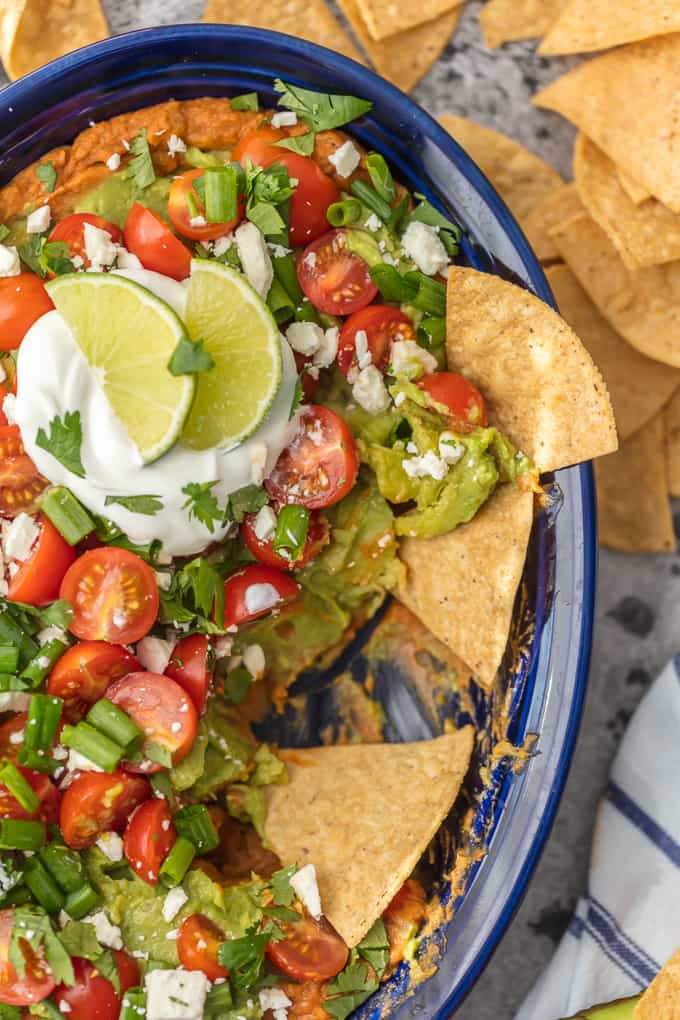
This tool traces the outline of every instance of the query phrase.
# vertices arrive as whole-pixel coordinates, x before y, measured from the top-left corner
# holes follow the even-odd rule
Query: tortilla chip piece
[[[664,417],[666,433],[666,444],[668,485],[671,496],[680,497],[680,390],[678,390],[664,408]]]
[[[502,485],[470,522],[445,535],[428,540],[406,539],[401,543],[400,556],[407,568],[406,582],[396,591],[397,596],[436,636],[465,661],[477,680],[488,689],[492,684],[506,648],[515,598],[523,570],[533,518],[533,495],[510,485]]]
[[[552,190],[535,206],[522,222],[522,227],[536,255],[543,264],[560,260],[561,255],[551,235],[551,231],[574,215],[584,211],[575,186],[572,182]]]
[[[616,453],[594,462],[595,471],[600,543],[610,548],[627,552],[674,552],[676,545],[668,489],[664,442],[665,438],[663,416],[659,414],[624,442]]]
[[[621,185],[632,201],[637,205],[652,197],[651,192],[636,181],[620,167],[616,166],[616,171]]]
[[[0,56],[10,79],[16,79],[73,50],[106,38],[110,35],[100,0],[13,0],[8,4],[0,6]]]
[[[547,269],[546,275],[561,313],[584,343],[598,368],[602,371],[611,399],[620,440],[625,440],[660,411],[680,385],[680,372],[642,355],[616,333],[595,306],[568,266],[560,265]]]
[[[408,0],[397,2],[393,0],[357,0],[361,17],[372,39],[379,41],[403,33],[450,11],[462,4],[465,0],[427,0],[427,3],[419,3]]]
[[[250,0],[245,4],[232,0],[209,0],[203,16],[203,21],[214,23],[225,23],[274,30],[301,38],[339,52],[361,62],[362,58],[350,37],[341,26],[323,0]]]
[[[362,18],[357,0],[339,0],[340,7],[376,70],[384,77],[408,93],[436,62],[451,38],[457,26],[461,13],[460,7],[397,35],[391,36],[387,41],[375,41],[371,36]]]
[[[630,3],[614,3],[610,0],[568,0],[563,10],[538,48],[538,54],[551,55],[589,52],[610,48],[664,34],[680,31],[680,8],[675,0],[646,0]]]
[[[574,176],[580,198],[589,214],[606,231],[628,269],[634,269],[673,261],[680,258],[680,216],[672,212],[658,200],[651,198],[639,205],[634,204],[624,190],[617,175],[615,165],[597,146],[581,133],[577,138],[574,153]]]
[[[619,166],[674,212],[680,213],[680,132],[673,129],[680,121],[680,32],[631,44],[584,63],[554,82],[534,97],[535,104],[561,114],[583,131]],[[614,4],[615,12],[622,7]]]
[[[284,863],[314,864],[325,915],[350,948],[360,943],[414,868],[455,801],[468,766],[474,742],[474,730],[471,726],[435,739],[411,744],[354,744],[281,752],[288,765],[289,783],[266,787],[267,806],[265,832],[269,845]]]
[[[463,373],[477,385],[486,398],[490,420],[543,471],[555,470],[608,453],[617,448],[615,423],[606,386],[584,345],[556,312],[529,291],[496,277],[463,267],[450,268],[447,295],[447,351],[449,367]]]
[[[666,963],[642,995],[633,1012],[633,1020],[680,1020],[680,950],[678,950]]]
[[[490,49],[494,49],[506,42],[520,40],[537,38],[543,36],[553,24],[564,6],[565,0],[487,0],[479,15],[480,24],[486,46]]]
[[[551,233],[563,257],[600,311],[618,333],[643,354],[669,365],[680,368],[680,260],[633,271],[627,269],[607,235],[584,211],[557,227]]]

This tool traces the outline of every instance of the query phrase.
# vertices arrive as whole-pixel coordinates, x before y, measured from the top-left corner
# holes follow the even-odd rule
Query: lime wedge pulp
[[[240,273],[221,263],[209,260],[193,259],[185,318],[191,340],[201,340],[214,362],[214,367],[198,374],[196,397],[182,435],[183,442],[194,448],[227,447],[244,440],[255,432],[268,413],[280,385],[282,370],[282,359],[278,328],[268,307]]]
[[[191,408],[195,389],[194,376],[172,376],[167,367],[179,340],[188,339],[184,324],[169,306],[147,289],[121,276],[88,272],[63,275],[46,284],[50,297],[70,328],[87,361],[101,384],[112,408],[146,464],[156,460],[171,447],[178,438]]]

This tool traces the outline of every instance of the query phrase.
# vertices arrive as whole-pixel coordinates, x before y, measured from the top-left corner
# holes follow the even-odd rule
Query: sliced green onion
[[[13,674],[0,673],[0,692],[20,691],[24,691],[28,690],[30,685],[25,681]]]
[[[27,851],[37,851],[44,845],[46,838],[46,825],[43,821],[21,820],[5,818],[0,820],[0,849],[13,849]]]
[[[273,540],[274,551],[278,553],[284,552],[289,554],[290,559],[294,561],[300,557],[304,549],[309,526],[310,512],[306,507],[294,504],[288,504],[283,506],[279,513],[276,529]]]
[[[272,257],[272,264],[275,277],[289,296],[293,304],[297,306],[301,303],[304,297],[303,292],[298,280],[296,263],[291,254]]]
[[[198,181],[203,179],[201,177],[193,182],[193,190],[190,190],[185,193],[185,201],[189,211],[190,220],[202,216],[202,212],[199,206],[197,197],[194,192],[197,188]]]
[[[25,748],[35,751],[40,750],[49,750],[53,746],[60,720],[63,706],[63,699],[46,694],[32,694],[30,702],[25,730],[24,741]]]
[[[404,220],[409,211],[410,197],[408,192],[397,204],[393,209],[391,217],[387,227],[394,233],[400,234]]]
[[[37,652],[39,647],[37,643],[23,631],[13,619],[10,612],[2,612],[0,616],[0,643],[4,645],[12,645],[19,649],[19,666],[20,670]]]
[[[40,857],[48,871],[65,893],[73,893],[80,889],[86,882],[83,864],[78,853],[57,842],[51,842],[40,852]]]
[[[405,273],[404,279],[415,288],[415,293],[409,303],[433,317],[444,317],[446,313],[446,289],[445,285],[417,271]]]
[[[408,283],[404,276],[400,274],[394,266],[381,264],[370,268],[370,277],[379,289],[385,301],[398,304],[411,303],[417,292],[417,286]]]
[[[54,914],[64,908],[65,900],[61,891],[45,867],[39,857],[31,857],[26,860],[24,868],[24,882],[40,905],[49,913]]]
[[[392,208],[377,192],[377,191],[361,179],[356,179],[350,186],[351,193],[380,218],[385,223],[390,221],[392,214]]]
[[[94,764],[109,773],[114,771],[125,753],[125,748],[116,743],[87,723],[81,722],[74,726],[68,725],[64,726],[61,736],[61,743],[71,748],[81,754]]]
[[[13,645],[0,645],[0,674],[13,674],[18,670],[19,654],[19,649]]]
[[[212,1020],[227,1014],[231,1015],[233,1003],[230,983],[226,981],[221,984],[214,984],[206,997],[204,1005],[204,1016]],[[123,1020],[122,1013],[120,1020]]]
[[[3,907],[16,906],[20,906],[33,900],[29,889],[22,883],[15,885],[7,894],[0,898]]]
[[[138,1020],[145,1015],[146,1007],[146,994],[143,988],[139,987],[133,987],[127,989],[123,995],[121,1007],[118,1020]]]
[[[97,892],[90,884],[86,883],[66,897],[65,903],[63,908],[70,917],[78,920],[90,913],[96,907],[101,903],[101,897]]]
[[[380,153],[369,153],[365,160],[365,164],[372,184],[379,196],[388,203],[393,202],[397,195],[395,183],[390,170],[384,158]]]
[[[237,176],[234,166],[227,166],[206,168],[204,175],[205,185],[205,218],[210,223],[233,222],[237,217],[238,206],[237,185]]]
[[[15,765],[11,762],[5,761],[0,766],[0,782],[6,786],[9,792],[28,814],[33,814],[40,807],[40,799],[34,790]]]
[[[191,842],[199,853],[204,853],[216,849],[220,843],[220,838],[206,806],[202,804],[184,806],[175,814],[173,820],[178,834]]]
[[[52,757],[44,752],[30,749],[23,747],[19,751],[17,757],[18,764],[24,767],[48,774],[53,776],[58,770],[61,764]]]
[[[125,749],[126,753],[132,753],[140,747],[144,739],[144,733],[125,712],[106,698],[102,698],[94,704],[87,714],[87,722],[115,744]]]
[[[48,490],[41,500],[40,508],[68,543],[73,546],[96,529],[94,520],[72,493],[66,488],[62,486],[57,486]]]
[[[439,346],[443,343],[446,337],[446,321],[444,317],[425,317],[418,328],[418,340],[421,345],[427,348]]]
[[[277,324],[280,325],[291,319],[294,315],[295,307],[290,297],[284,288],[278,280],[274,278],[267,297],[267,304]]]
[[[313,322],[320,325],[320,319],[318,311],[309,300],[305,298],[295,309],[294,317],[297,322]]]
[[[360,220],[362,215],[362,204],[357,198],[349,198],[332,204],[327,208],[327,218],[330,225],[334,227],[340,227],[354,224]]]
[[[160,869],[159,876],[162,883],[166,886],[173,887],[181,883],[196,854],[196,848],[193,843],[183,836],[178,837]]]
[[[34,655],[22,671],[21,676],[33,687],[39,686],[46,678],[54,665],[67,649],[66,643],[57,639],[53,639],[47,642],[39,648],[38,654]]]

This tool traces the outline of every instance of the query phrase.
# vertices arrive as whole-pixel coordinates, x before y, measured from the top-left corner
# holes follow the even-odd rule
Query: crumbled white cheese
[[[375,213],[371,213],[369,217],[366,220],[364,225],[366,229],[372,232],[377,232],[383,225],[381,220]]]
[[[154,572],[157,583],[160,590],[167,591],[169,590],[172,584],[172,574],[170,571],[156,570]]]
[[[257,538],[262,541],[266,541],[272,537],[275,531],[277,524],[277,516],[273,509],[270,505],[264,505],[257,513],[253,521],[253,531]]]
[[[170,156],[174,156],[180,153],[185,153],[187,150],[187,146],[183,139],[172,133],[167,143],[168,153]]]
[[[134,254],[120,245],[118,248],[117,264],[117,268],[122,269],[142,269],[143,266],[139,258]]]
[[[324,330],[323,339],[313,357],[313,364],[316,369],[325,368],[330,367],[336,359],[339,339],[339,328],[334,326]]]
[[[170,659],[174,646],[174,642],[151,636],[145,636],[136,644],[136,655],[143,667],[150,672],[160,674],[164,673]]]
[[[76,271],[80,270],[84,267],[85,263],[84,259],[80,255],[76,254],[71,256],[71,262],[73,266]]]
[[[26,232],[29,234],[37,234],[44,233],[49,227],[51,220],[51,213],[49,205],[44,205],[39,207],[29,214],[26,221]]]
[[[109,170],[113,172],[117,171],[119,169],[121,161],[121,156],[117,153],[112,153],[106,161],[106,165]]]
[[[440,434],[438,443],[439,453],[440,457],[448,464],[454,464],[458,462],[464,454],[465,448],[458,440],[453,432],[445,431]]]
[[[230,655],[233,647],[233,639],[223,635],[216,639],[213,646],[216,658],[224,658]]]
[[[19,275],[21,271],[20,259],[16,247],[0,244],[0,278],[11,277]]]
[[[268,453],[266,444],[262,442],[252,443],[249,452],[249,456],[251,468],[251,482],[255,485],[261,485],[263,481]]]
[[[245,607],[248,614],[260,613],[274,608],[281,600],[277,590],[271,583],[259,583],[257,584],[251,584],[246,590],[244,598]]]
[[[292,126],[297,125],[297,115],[292,111],[278,111],[272,116],[271,121],[272,126],[276,128]]]
[[[40,646],[44,645],[55,640],[61,641],[67,644],[67,636],[64,630],[55,626],[49,626],[39,631],[37,635],[37,640]]]
[[[329,160],[336,169],[339,176],[343,178],[347,178],[355,171],[359,164],[361,155],[351,140],[348,140],[328,156]]]
[[[90,262],[90,269],[95,272],[111,266],[117,258],[119,246],[113,242],[110,233],[86,222],[83,227],[86,255]]]
[[[116,950],[122,949],[123,945],[121,930],[117,925],[112,924],[104,911],[101,910],[89,915],[84,919],[85,923],[92,924],[95,930],[97,941],[108,948]]]
[[[318,324],[311,322],[293,322],[286,331],[286,338],[291,348],[296,352],[308,357],[315,354],[324,340],[324,331]]]
[[[120,836],[116,833],[112,831],[102,832],[95,844],[109,860],[116,863],[123,859],[123,842]]]
[[[352,388],[352,394],[354,399],[363,409],[372,414],[377,414],[387,409],[390,404],[390,398],[381,373],[375,366],[370,365],[359,372]]]
[[[310,269],[314,269],[316,265],[317,261],[317,254],[313,251],[309,251],[305,256],[303,260],[305,266]]]
[[[446,477],[449,468],[447,463],[432,451],[428,451],[421,456],[416,456],[402,460],[402,466],[407,475],[412,478],[432,477],[436,480],[442,480]]]
[[[373,357],[368,344],[368,337],[365,330],[358,330],[355,335],[355,349],[358,366],[360,370],[366,368],[372,364]]]
[[[280,244],[269,241],[267,242],[269,250],[274,258],[281,258],[291,253],[292,250]]]
[[[449,256],[435,228],[419,221],[414,220],[410,222],[401,239],[401,243],[404,250],[413,260],[421,271],[428,276],[432,276],[442,271],[449,264]]]
[[[66,767],[68,772],[86,771],[97,772],[103,772],[103,769],[88,758],[72,748],[70,748]]]
[[[199,228],[207,226],[207,221],[204,216],[199,214],[190,218],[190,223],[191,227],[195,228]]]
[[[242,654],[243,664],[250,674],[257,679],[264,675],[266,664],[264,652],[260,645],[254,644],[246,647]]]
[[[10,692],[0,692],[0,712],[12,711],[13,712],[20,712],[27,711],[29,707],[31,698],[29,694],[22,692]]]
[[[282,989],[273,987],[259,989],[258,995],[260,1007],[264,1011],[272,1010],[276,1020],[284,1020],[287,1016],[287,1010],[293,1003]]]
[[[29,514],[21,512],[10,522],[4,522],[2,529],[2,547],[5,558],[23,561],[30,555],[33,546],[40,534],[40,529],[34,518]]]
[[[403,374],[411,374],[415,371],[428,374],[437,370],[438,364],[436,358],[413,340],[397,340],[392,343],[390,350],[390,374],[396,375]]]
[[[215,257],[219,257],[231,248],[234,242],[234,237],[231,234],[227,235],[223,235],[215,239],[213,243],[212,250]]]
[[[322,909],[315,868],[312,863],[308,863],[291,877],[290,884],[299,899],[312,917],[318,920],[322,914]]]
[[[187,894],[181,886],[176,886],[169,891],[164,900],[162,908],[162,914],[165,921],[169,923],[173,920],[188,900]]]
[[[146,1020],[202,1020],[206,996],[209,989],[208,979],[202,971],[189,971],[180,969],[164,970],[149,971],[145,976],[144,984],[147,995],[146,1012]]]
[[[15,414],[16,402],[16,396],[12,393],[7,393],[2,404],[2,409],[9,425],[12,425],[16,424]]]
[[[235,239],[240,260],[246,277],[253,288],[261,297],[266,298],[273,280],[273,269],[270,254],[264,238],[259,229],[253,223],[246,221],[241,224],[235,232]]]
[[[60,1012],[66,1014],[72,1011],[72,1007],[69,1002],[64,999],[58,1001],[58,1008]]]

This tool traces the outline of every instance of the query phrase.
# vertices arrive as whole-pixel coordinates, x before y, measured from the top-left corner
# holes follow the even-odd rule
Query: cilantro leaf
[[[296,897],[295,891],[291,885],[290,880],[297,870],[297,866],[292,864],[273,873],[270,880],[270,886],[274,899],[274,903],[278,906],[289,907]]]
[[[45,450],[49,453],[70,472],[81,478],[85,478],[85,471],[81,458],[82,430],[80,412],[76,410],[72,412],[65,412],[63,419],[56,415],[49,425],[50,431],[49,437],[43,428],[39,429],[35,441],[37,446]]]
[[[224,681],[224,692],[226,697],[234,704],[241,704],[244,700],[254,681],[252,674],[247,670],[245,666],[237,666],[226,674]]]
[[[166,768],[172,768],[172,753],[170,749],[164,745],[154,741],[150,741],[144,745],[143,752],[146,758]]]
[[[18,245],[18,251],[21,261],[32,271],[42,278],[46,277],[46,271],[41,262],[41,257],[43,245],[45,240],[43,236],[36,234],[30,234]]]
[[[230,971],[230,982],[234,988],[245,988],[254,984],[258,977],[264,960],[265,947],[270,939],[269,933],[264,932],[259,934],[253,934],[223,942],[220,946],[218,952],[218,961]]]
[[[112,984],[117,995],[120,995],[120,977],[118,965],[115,955],[110,949],[104,949],[96,958],[93,962],[96,964],[96,968],[102,976]]]
[[[246,216],[266,236],[278,235],[285,232],[287,223],[277,206],[284,206],[293,194],[294,190],[286,167],[279,164],[274,164],[267,168],[247,166],[245,173]]]
[[[18,1007],[3,1003],[0,1003],[0,1020],[21,1020],[23,1015],[22,1010]]]
[[[302,376],[301,374],[297,377],[291,408],[289,414],[289,419],[293,417],[298,410],[302,406],[304,399],[304,392],[302,380]]]
[[[232,109],[236,111],[257,111],[259,108],[259,101],[257,92],[249,92],[231,98],[230,103]]]
[[[163,509],[163,503],[161,499],[158,495],[137,495],[129,496],[107,495],[104,502],[106,506],[117,504],[132,512],[151,516]]]
[[[70,920],[61,931],[59,936],[63,946],[71,956],[83,957],[89,960],[95,960],[103,950],[97,939],[96,932],[93,924],[80,921]]]
[[[168,364],[168,369],[173,376],[209,371],[215,365],[214,360],[208,352],[203,349],[203,339],[193,341],[185,337],[179,341]]]
[[[223,626],[224,606],[224,576],[203,557],[197,557],[176,572],[169,592],[161,592],[162,622],[183,622],[195,626],[200,623],[199,629],[208,633],[219,633]],[[211,622],[215,606],[215,623]]]
[[[52,161],[48,161],[38,165],[36,169],[36,175],[43,185],[43,190],[48,193],[53,192],[55,188],[57,179],[57,172]]]
[[[180,491],[188,497],[183,505],[183,509],[189,509],[189,517],[197,520],[206,526],[211,534],[215,532],[215,522],[221,525],[225,522],[225,511],[220,509],[216,498],[211,491],[218,481],[199,483],[188,483]]]
[[[124,178],[133,180],[137,188],[141,190],[146,188],[154,182],[156,178],[147,136],[147,128],[145,127],[130,141],[130,152],[132,157],[124,174]]]
[[[11,232],[9,228],[4,224],[0,224],[0,243],[4,242]]]
[[[27,905],[15,909],[13,913],[13,924],[12,937],[9,950],[9,960],[22,978],[25,974],[26,961],[19,942],[19,938],[28,942],[36,956],[44,955],[51,970],[55,982],[71,985],[76,981],[70,956],[54,931],[47,913],[40,908]]]
[[[310,156],[314,150],[315,140],[315,133],[311,131],[304,134],[285,138],[273,143],[274,146],[287,149],[295,153],[305,156]]]
[[[366,157],[366,167],[373,186],[382,199],[390,203],[396,198],[396,189],[391,172],[383,156],[379,153],[373,152]]]
[[[388,965],[390,955],[390,946],[385,925],[381,918],[378,919],[364,938],[357,946],[358,954],[371,965],[379,980],[383,975]]]
[[[285,222],[273,204],[269,203],[261,203],[247,210],[247,217],[260,231],[263,235],[268,236],[277,235],[287,228]]]
[[[46,241],[42,246],[39,258],[40,265],[44,270],[46,274],[52,273],[57,276],[67,273],[73,273],[75,268],[71,259],[71,252],[69,247],[65,242],[55,241]]]
[[[268,501],[268,497],[266,492],[263,487],[252,484],[243,487],[230,495],[228,511],[231,520],[237,523],[242,523],[246,514],[251,512],[255,512],[262,508]]]
[[[357,960],[357,955],[354,951],[346,968],[336,976],[327,987],[326,998],[324,1002],[324,1009],[338,1020],[343,1020],[371,995],[378,987],[378,982],[372,970],[364,963]]]
[[[279,104],[295,113],[315,131],[323,131],[339,127],[367,113],[372,107],[372,103],[355,97],[317,92],[288,84],[277,78],[274,83],[274,90],[280,94]]]

